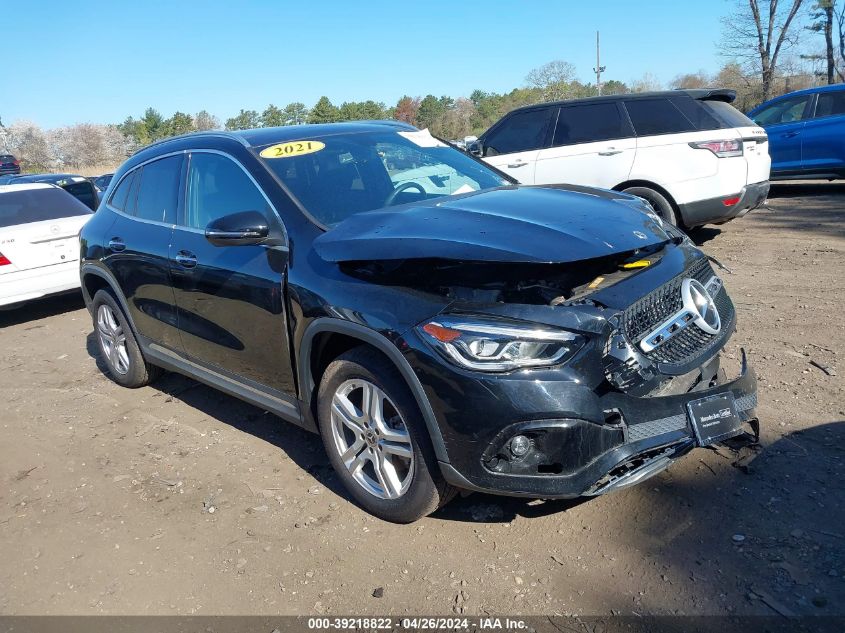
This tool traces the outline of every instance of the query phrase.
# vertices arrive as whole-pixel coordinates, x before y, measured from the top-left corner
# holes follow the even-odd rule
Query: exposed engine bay
[[[433,259],[388,260],[344,263],[340,266],[347,274],[383,284],[409,286],[441,295],[451,300],[473,303],[505,303],[558,306],[574,304],[599,288],[606,288],[626,279],[660,260],[668,241],[644,248],[578,262],[548,264],[542,263],[482,262]]]

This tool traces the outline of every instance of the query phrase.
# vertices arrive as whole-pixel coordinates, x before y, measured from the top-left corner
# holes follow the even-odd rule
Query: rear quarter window
[[[647,136],[696,131],[695,125],[667,98],[646,98],[644,99],[631,99],[624,102],[637,136]]]
[[[728,103],[722,101],[710,100],[700,101],[701,106],[709,111],[723,123],[725,127],[731,128],[744,127],[757,127],[757,124],[744,114]]]
[[[113,193],[109,201],[111,206],[121,211],[130,212],[128,202],[134,181],[138,172],[136,169],[123,178],[118,186]]]

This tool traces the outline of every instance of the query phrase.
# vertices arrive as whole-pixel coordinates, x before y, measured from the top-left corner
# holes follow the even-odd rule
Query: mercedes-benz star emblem
[[[687,278],[683,282],[681,291],[684,307],[690,314],[695,315],[693,322],[702,330],[710,334],[717,334],[721,327],[721,320],[713,299],[703,285],[698,280]]]

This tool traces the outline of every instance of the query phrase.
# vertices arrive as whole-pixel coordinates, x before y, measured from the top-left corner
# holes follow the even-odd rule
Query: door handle
[[[112,237],[108,244],[108,247],[111,251],[116,252],[120,252],[125,250],[126,246],[122,239],[118,237]]]
[[[175,257],[175,261],[184,268],[194,268],[197,264],[197,256],[190,252],[182,250],[177,253]]]
[[[612,156],[620,153],[624,150],[618,150],[612,147],[611,147],[606,150],[601,152],[599,152],[599,156]]]
[[[795,131],[791,132],[787,132],[783,134],[783,138],[791,138],[796,136],[801,132]]]
[[[524,162],[509,163],[507,166],[510,168],[516,168],[524,166],[525,166],[529,163],[522,161]]]

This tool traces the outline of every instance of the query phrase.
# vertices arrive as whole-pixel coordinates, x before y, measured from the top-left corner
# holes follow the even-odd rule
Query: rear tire
[[[330,462],[349,493],[359,505],[375,516],[395,523],[410,523],[430,514],[453,498],[456,489],[445,482],[439,469],[425,424],[414,397],[389,360],[372,348],[359,347],[342,354],[327,367],[318,390],[318,425]]]
[[[644,187],[629,187],[622,192],[640,197],[648,202],[657,215],[659,215],[663,220],[672,224],[678,226],[678,219],[672,204],[663,194],[650,188]]]
[[[114,296],[109,290],[102,289],[97,291],[92,300],[93,323],[101,358],[107,367],[109,377],[117,383],[125,387],[134,388],[145,386],[159,377],[162,371],[159,367],[149,364],[144,359],[137,341],[124,313]]]

